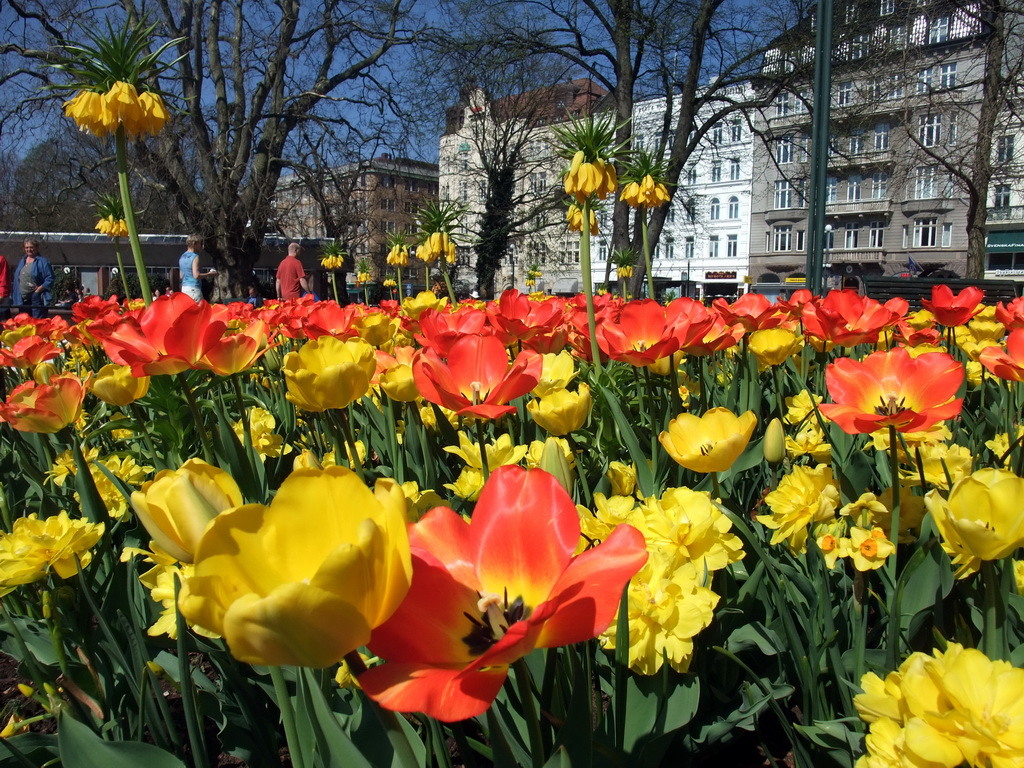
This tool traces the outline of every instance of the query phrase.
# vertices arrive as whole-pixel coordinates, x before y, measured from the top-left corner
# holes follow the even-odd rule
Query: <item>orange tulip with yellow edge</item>
[[[6,402],[0,403],[0,420],[8,423],[18,431],[37,433],[55,433],[76,421],[80,416],[83,402],[87,391],[88,379],[84,380],[72,374],[64,374],[51,377],[48,384],[38,384],[34,381],[22,383],[12,391]]]

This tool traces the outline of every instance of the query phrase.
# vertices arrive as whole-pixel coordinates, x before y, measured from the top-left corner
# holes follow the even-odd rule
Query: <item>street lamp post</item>
[[[806,265],[806,286],[816,296],[822,292],[823,256],[829,138],[829,125],[831,98],[831,71],[833,12],[833,0],[817,0],[817,23],[815,47],[815,63],[810,196],[811,204],[809,214]]]

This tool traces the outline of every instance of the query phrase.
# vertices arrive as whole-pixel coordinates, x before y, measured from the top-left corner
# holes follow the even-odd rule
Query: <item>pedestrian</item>
[[[264,301],[256,285],[250,285],[248,288],[248,295],[245,303],[255,308],[259,308],[263,307]]]
[[[196,234],[192,234],[186,240],[186,251],[179,257],[179,268],[181,276],[181,291],[198,303],[203,297],[201,280],[211,278],[217,274],[217,270],[200,271],[198,251],[203,247],[203,238]]]
[[[51,299],[51,291],[54,281],[53,269],[48,260],[39,253],[40,247],[39,240],[27,239],[24,243],[24,254],[15,271],[13,286],[22,305],[34,318],[43,318],[47,316],[47,308]]]
[[[8,319],[10,315],[9,308],[12,302],[12,277],[10,267],[5,257],[0,253],[0,321]]]
[[[286,257],[279,263],[275,281],[277,298],[283,300],[300,298],[304,294],[310,292],[309,283],[301,263],[298,257],[301,252],[301,247],[296,241],[288,245]]]

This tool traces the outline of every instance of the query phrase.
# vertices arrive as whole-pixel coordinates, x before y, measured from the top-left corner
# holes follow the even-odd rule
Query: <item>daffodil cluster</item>
[[[870,672],[861,679],[862,692],[853,699],[860,716],[871,725],[866,740],[867,753],[857,761],[856,768],[923,768],[969,766],[973,768],[1007,768],[1024,764],[1024,669],[1016,668],[1006,661],[991,660],[980,651],[951,642],[944,651],[936,650],[931,654],[913,653],[899,668],[883,679]]]
[[[15,520],[9,533],[0,533],[0,597],[10,592],[16,587],[43,579],[52,572],[64,580],[76,575],[80,568],[86,568],[92,560],[92,549],[103,535],[104,525],[71,518],[65,510],[56,515],[42,519],[35,514]]]
[[[644,535],[649,555],[647,563],[631,581],[627,592],[629,627],[629,667],[640,674],[651,675],[660,670],[665,660],[677,671],[686,673],[692,660],[695,636],[711,624],[714,609],[721,598],[710,587],[712,574],[743,558],[744,554],[740,540],[731,531],[731,524],[708,494],[684,488],[669,488],[659,497],[648,498],[637,504],[632,497],[595,495],[596,511],[581,510],[583,536],[589,541],[604,540],[618,524],[626,523],[636,527]],[[614,649],[619,641],[614,623],[601,637],[603,647]],[[622,484],[620,475],[621,490],[629,490],[628,483]]]

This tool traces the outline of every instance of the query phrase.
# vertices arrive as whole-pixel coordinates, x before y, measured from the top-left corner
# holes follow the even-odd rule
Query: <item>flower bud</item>
[[[539,467],[555,477],[565,490],[571,495],[573,486],[573,474],[568,461],[562,448],[554,437],[548,437],[545,442],[540,461]]]
[[[766,462],[774,466],[780,464],[784,459],[786,455],[786,449],[785,436],[782,424],[778,418],[774,418],[769,423],[766,429],[762,444],[763,455]]]

